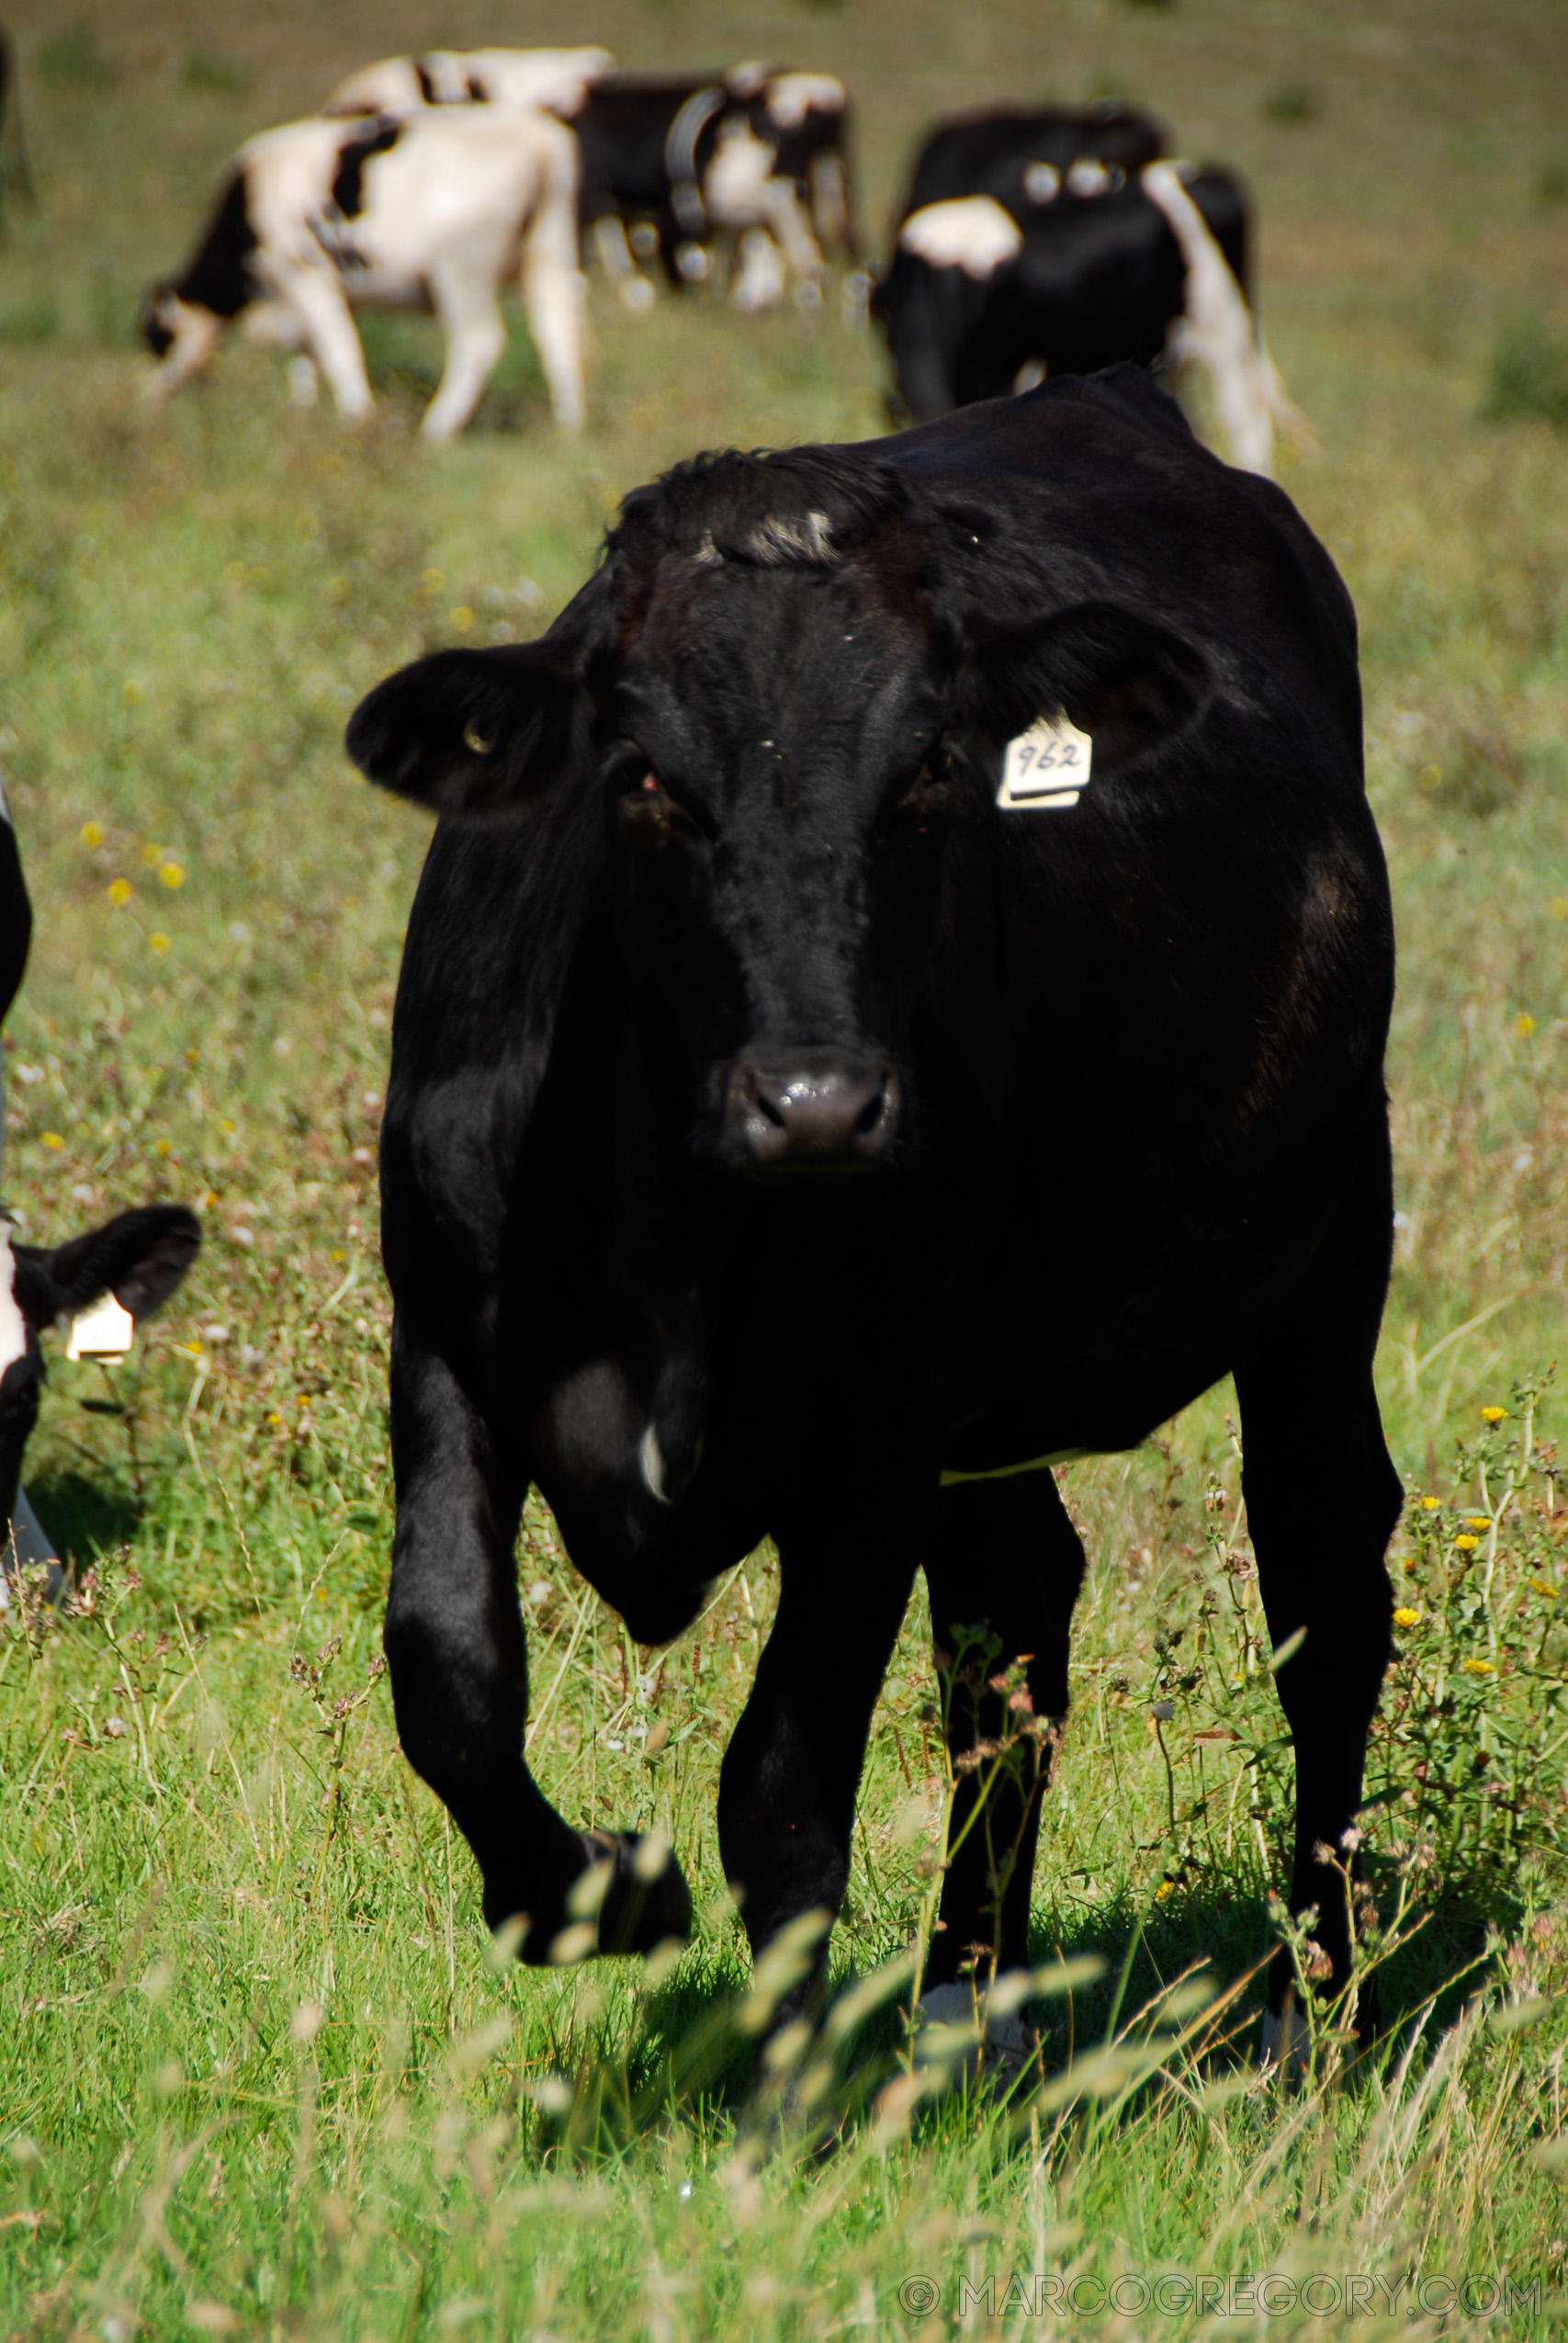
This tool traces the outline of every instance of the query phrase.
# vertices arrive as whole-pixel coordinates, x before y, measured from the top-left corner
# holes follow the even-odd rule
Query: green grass
[[[1393,1557],[1408,1611],[1372,1753],[1368,1838],[1390,2051],[1369,2071],[1259,2089],[1247,2077],[1289,1794],[1221,1390],[1134,1457],[1073,1467],[1066,1485],[1092,1563],[1075,1643],[1075,1710],[1042,1843],[1034,1956],[1106,1964],[1040,2002],[1041,2066],[1012,2096],[910,2097],[890,2006],[842,2043],[818,2112],[844,2122],[836,2150],[753,2161],[736,2128],[746,2068],[741,1948],[714,1846],[716,1766],[771,1614],[773,1561],[758,1555],[671,1653],[641,1654],[573,1577],[543,1512],[530,1511],[519,1567],[543,1713],[533,1751],[544,1784],[578,1818],[664,1826],[697,1888],[698,1941],[666,1976],[622,1966],[543,1976],[492,1967],[468,1856],[399,1755],[376,1656],[390,1517],[373,1155],[398,953],[425,828],[355,781],[337,743],[356,696],[423,647],[533,634],[577,585],[620,494],[701,444],[865,436],[882,428],[880,355],[836,318],[736,324],[701,300],[630,321],[595,288],[592,427],[576,446],[553,436],[522,327],[474,435],[436,458],[412,437],[439,349],[418,320],[367,333],[382,409],[363,433],[290,409],[281,367],[240,345],[164,416],[141,412],[127,336],[137,291],[186,248],[223,155],[248,131],[306,110],[347,66],[436,33],[410,0],[211,19],[190,0],[58,15],[13,5],[40,212],[9,214],[0,301],[0,749],[40,918],[29,982],[9,1022],[6,1194],[39,1237],[159,1189],[201,1205],[209,1240],[187,1289],[115,1376],[55,1359],[28,1477],[42,1518],[95,1579],[73,1618],[7,1618],[0,1647],[0,2332],[45,2336],[704,2337],[1047,2331],[1010,2279],[1081,2281],[1077,2331],[1119,2273],[1365,2281],[1386,2325],[1435,2330],[1440,2300],[1388,2302],[1400,2274],[1561,2283],[1561,1996],[1568,1975],[1560,1392],[1545,1390],[1524,1468],[1526,1389],[1562,1345],[1568,1006],[1568,538],[1560,439],[1538,396],[1495,413],[1485,367],[1528,314],[1545,350],[1568,330],[1568,209],[1540,201],[1568,32],[1548,0],[1354,6],[869,6],[759,15],[611,0],[583,30],[637,64],[771,53],[843,72],[861,97],[871,225],[880,228],[922,120],[998,90],[1132,94],[1257,180],[1269,343],[1322,442],[1284,477],[1350,580],[1362,617],[1370,783],[1393,874],[1402,966],[1391,1066],[1402,1225],[1379,1379],[1396,1462],[1420,1493]],[[837,1972],[863,1979],[899,1956],[928,1908],[943,1783],[927,1714],[938,1695],[917,1611],[876,1715]],[[444,28],[461,40],[558,38],[558,19],[472,2]],[[1140,2313],[1135,2288],[1121,2325],[1172,2337],[1214,2325],[1213,2300]],[[1324,95],[1309,132],[1266,118],[1266,94],[1298,83]],[[1171,1992],[1200,1961],[1217,2010]],[[1481,2290],[1450,2324],[1500,2331]]]

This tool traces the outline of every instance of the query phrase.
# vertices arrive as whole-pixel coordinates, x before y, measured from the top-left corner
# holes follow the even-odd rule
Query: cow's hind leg
[[[564,430],[577,431],[585,419],[582,335],[582,308],[574,198],[570,190],[552,189],[525,234],[520,285],[528,323],[547,380],[555,418]]]
[[[673,1861],[643,1879],[637,1842],[575,1831],[551,1806],[529,1774],[524,1755],[527,1699],[526,1642],[516,1592],[513,1548],[525,1489],[500,1452],[490,1427],[443,1358],[413,1344],[400,1328],[394,1334],[391,1393],[398,1515],[385,1635],[399,1737],[410,1761],[449,1808],[481,1866],[486,1919],[492,1928],[523,1914],[529,1921],[520,1950],[525,1961],[546,1961],[559,1932],[583,1916],[570,1909],[570,1893],[591,1865],[608,1857],[614,1865],[597,1924],[601,1950],[641,1950],[687,1930],[690,1898]]]
[[[1330,1963],[1329,1992],[1343,1989],[1350,1975],[1351,1922],[1344,1881],[1314,1851],[1332,1850],[1337,1861],[1361,1800],[1366,1743],[1390,1653],[1392,1595],[1383,1556],[1401,1510],[1402,1489],[1384,1441],[1371,1371],[1391,1258],[1392,1199],[1385,1127],[1382,1129],[1371,1165],[1316,1256],[1302,1289],[1235,1368],[1244,1443],[1244,1488],[1269,1634],[1277,1649],[1300,1633],[1302,1640],[1275,1679],[1296,1749],[1296,1830],[1289,1908],[1296,1915],[1316,1907],[1315,1939]],[[1293,1973],[1283,1951],[1269,1974],[1270,2033],[1278,2034]],[[1364,1989],[1358,2016],[1363,2037],[1376,2030],[1375,1998]]]
[[[1048,1779],[1055,1733],[1028,1736],[1029,1718],[1056,1722],[1066,1715],[1069,1625],[1084,1568],[1082,1547],[1049,1471],[962,1483],[944,1488],[937,1502],[925,1564],[936,1649],[959,1664],[950,1675],[945,1732],[959,1779],[949,1839],[953,1851],[927,1969],[929,1986],[953,1982],[972,1964],[982,1982],[989,1972],[1023,1965],[1041,1802]],[[1031,1709],[1015,1708],[990,1683],[1021,1659]],[[1009,1737],[1015,1746],[1002,1760],[975,1753]]]

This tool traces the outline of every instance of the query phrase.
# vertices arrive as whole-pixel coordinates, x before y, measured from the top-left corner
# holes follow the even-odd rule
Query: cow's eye
[[[656,773],[639,762],[630,768],[621,799],[622,818],[634,835],[663,842],[694,839],[703,826],[689,808],[675,797]]]

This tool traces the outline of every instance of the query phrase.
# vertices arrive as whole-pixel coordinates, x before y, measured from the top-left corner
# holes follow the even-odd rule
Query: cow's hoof
[[[919,2006],[913,2055],[916,2069],[973,2083],[983,2070],[1005,2088],[1017,2079],[1037,2053],[1036,2037],[1018,2012],[1028,1985],[1022,1972],[999,1977],[992,1994],[976,1994],[967,1982],[954,1981],[929,1988]]]
[[[684,1941],[690,1934],[692,1909],[690,1892],[682,1871],[662,1835],[586,1831],[579,1833],[592,1867],[609,1861],[613,1865],[597,1914],[597,1950],[603,1953],[646,1953],[671,1939]]]
[[[1283,2011],[1265,2010],[1262,2025],[1258,2064],[1262,2069],[1275,2068],[1289,2080],[1304,2075],[1310,2061],[1312,2036],[1310,2024],[1304,2013],[1289,2002]]]

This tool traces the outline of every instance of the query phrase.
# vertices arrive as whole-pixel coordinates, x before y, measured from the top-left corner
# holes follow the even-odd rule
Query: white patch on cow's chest
[[[1092,741],[1063,714],[1040,719],[1024,732],[1009,741],[1005,752],[1002,779],[996,801],[999,808],[1013,809],[1055,809],[1074,807],[1091,778]]]
[[[11,1250],[8,1228],[0,1221],[0,1376],[26,1354],[28,1348],[28,1328],[15,1295],[16,1264]]]

